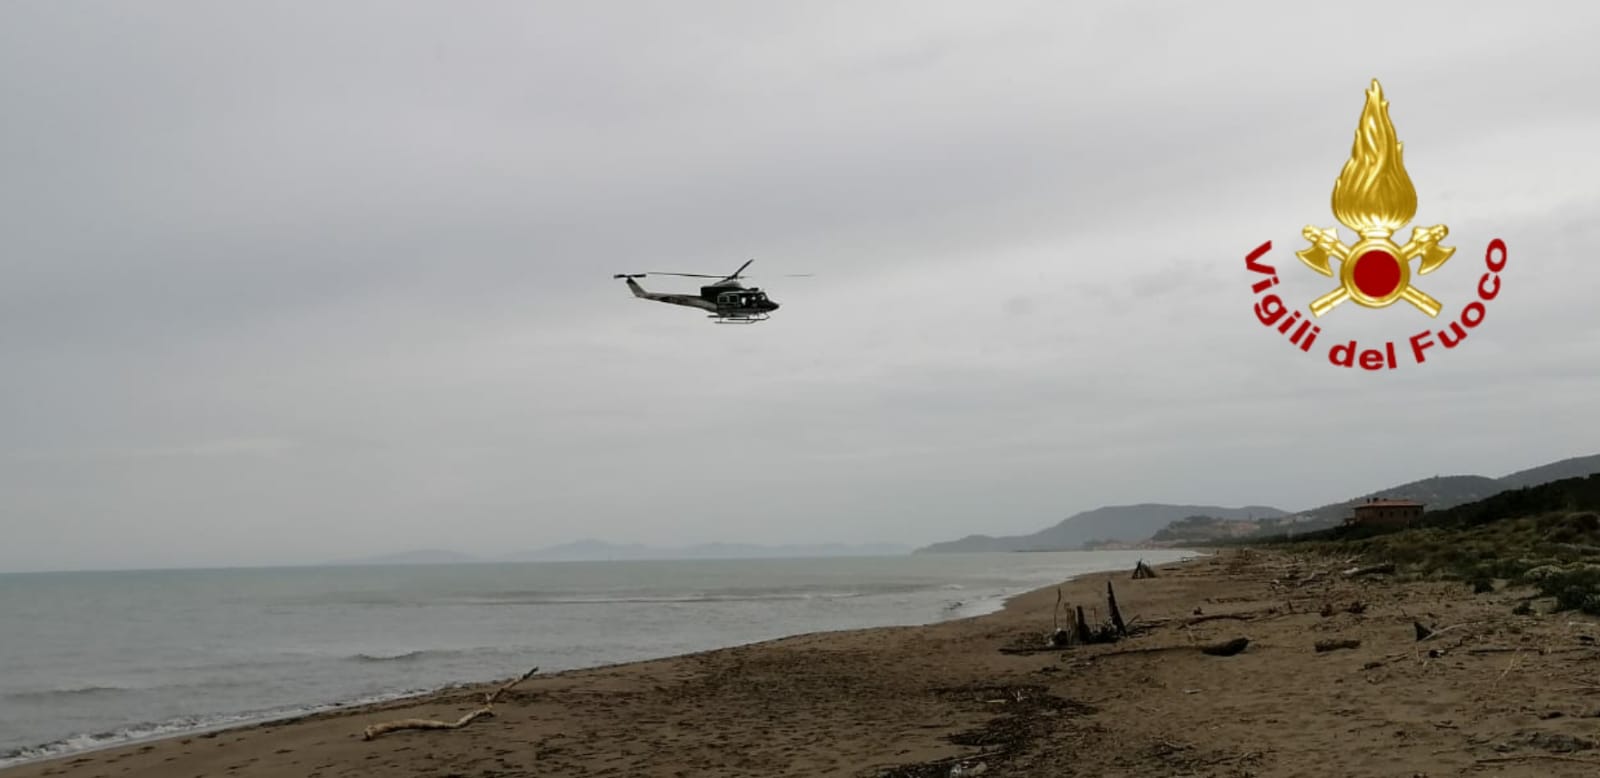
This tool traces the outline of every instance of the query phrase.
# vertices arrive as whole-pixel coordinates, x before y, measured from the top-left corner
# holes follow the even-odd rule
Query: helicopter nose
[[[780,308],[780,304],[774,301],[768,301],[769,310],[776,310]]]

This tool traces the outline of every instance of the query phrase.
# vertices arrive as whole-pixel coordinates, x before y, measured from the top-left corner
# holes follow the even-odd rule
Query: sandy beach
[[[490,685],[280,722],[134,745],[0,770],[0,778],[253,777],[268,778],[586,776],[890,776],[996,775],[1395,776],[1497,775],[1590,776],[1600,773],[1600,621],[1577,614],[1513,613],[1523,591],[1477,593],[1458,583],[1398,583],[1386,576],[1344,577],[1347,560],[1230,552],[1159,568],[1157,578],[1133,580],[1128,572],[1087,576],[1061,586],[1062,600],[1104,614],[1108,579],[1135,634],[1116,643],[1023,653],[1000,649],[1041,645],[1052,624],[1058,590],[1053,586],[1015,598],[995,614],[934,625],[815,634],[666,659],[533,677],[500,698],[491,716],[454,731],[398,731],[365,741],[367,725],[400,718],[455,719],[479,707]],[[1248,637],[1248,648],[1232,656],[1206,655],[1195,647]],[[1318,651],[1316,643],[1331,640],[1360,641],[1355,647]],[[1439,631],[1419,642],[1414,620]]]

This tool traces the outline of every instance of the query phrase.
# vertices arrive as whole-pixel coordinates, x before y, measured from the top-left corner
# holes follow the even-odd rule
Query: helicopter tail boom
[[[626,284],[635,296],[643,298],[648,297],[649,293],[638,284],[635,279],[644,277],[645,274],[626,274],[620,273],[613,275],[613,278],[624,279]]]

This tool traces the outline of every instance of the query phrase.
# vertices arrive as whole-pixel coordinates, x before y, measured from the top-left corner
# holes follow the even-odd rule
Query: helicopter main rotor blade
[[[732,274],[725,278],[732,279],[739,278],[742,271],[746,269],[754,260],[752,257],[743,264]]]
[[[723,276],[707,274],[679,273],[655,271],[649,271],[655,275],[664,275],[688,277],[722,279]]]

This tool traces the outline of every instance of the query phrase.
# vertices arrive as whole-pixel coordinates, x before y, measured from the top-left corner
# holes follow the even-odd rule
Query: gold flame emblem
[[[1312,245],[1296,254],[1309,268],[1331,278],[1330,257],[1340,260],[1340,287],[1310,303],[1311,312],[1319,317],[1347,299],[1369,308],[1383,308],[1403,298],[1431,317],[1437,317],[1441,306],[1436,300],[1411,285],[1410,261],[1421,258],[1416,275],[1425,275],[1444,264],[1456,249],[1438,244],[1449,233],[1445,224],[1413,228],[1412,236],[1404,246],[1397,245],[1390,237],[1414,217],[1417,206],[1416,192],[1403,164],[1403,145],[1397,138],[1379,82],[1371,81],[1350,156],[1335,183],[1332,195],[1332,211],[1338,221],[1361,236],[1353,246],[1345,246],[1335,229],[1306,226],[1301,233]]]

